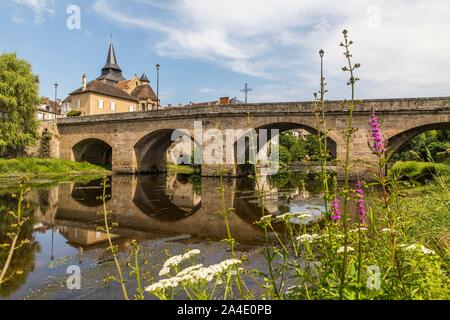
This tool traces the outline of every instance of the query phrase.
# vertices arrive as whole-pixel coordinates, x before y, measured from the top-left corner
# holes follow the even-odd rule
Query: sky
[[[246,82],[254,90],[249,93],[249,102],[308,101],[319,88],[320,74],[319,49],[325,49],[324,69],[328,88],[327,99],[346,99],[350,93],[347,83],[348,74],[341,71],[346,62],[340,45],[343,29],[347,29],[354,43],[352,50],[354,62],[362,64],[356,75],[362,80],[357,85],[356,94],[358,98],[386,98],[450,96],[450,0],[419,1],[415,0],[282,0],[69,0],[1,0],[0,5],[0,52],[14,52],[32,64],[33,72],[39,75],[41,95],[54,97],[54,82],[59,84],[58,97],[63,98],[69,93],[81,86],[81,75],[86,72],[89,80],[96,79],[105,63],[108,45],[112,33],[118,62],[127,78],[145,71],[156,91],[156,64],[160,63],[160,94],[163,105],[216,100],[224,95],[244,100],[241,90]]]

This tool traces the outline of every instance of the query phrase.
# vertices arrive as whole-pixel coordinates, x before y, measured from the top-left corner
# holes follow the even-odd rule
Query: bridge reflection
[[[198,181],[193,181],[183,175],[173,176],[158,175],[160,176],[114,176],[111,180],[111,198],[106,205],[111,212],[112,220],[118,223],[119,227],[115,232],[118,236],[126,238],[150,238],[159,237],[163,234],[172,235],[188,234],[194,237],[220,239],[226,238],[226,229],[223,217],[218,213],[221,209],[220,195],[217,190],[220,182],[216,179],[202,179]],[[93,181],[86,185],[78,184],[69,184],[60,186],[59,191],[57,211],[55,217],[55,223],[60,226],[65,226],[65,233],[71,236],[70,243],[81,243],[84,247],[88,244],[86,239],[73,240],[74,233],[67,232],[67,227],[87,229],[95,232],[97,226],[101,219],[97,214],[102,208],[97,197],[101,192],[100,181]],[[253,242],[262,240],[263,235],[257,226],[252,223],[259,218],[252,207],[247,208],[241,205],[242,201],[237,201],[236,207],[236,180],[226,181],[226,189],[225,196],[227,208],[239,208],[239,214],[230,215],[230,223],[234,237],[240,242]],[[92,238],[92,242],[101,241],[102,236],[78,232],[80,236]]]
[[[131,239],[144,240],[183,235],[197,238],[222,240],[227,237],[225,222],[222,214],[221,195],[218,190],[221,181],[213,178],[192,178],[182,175],[160,175],[156,176],[114,176],[109,179],[110,188],[106,191],[112,195],[106,205],[111,214],[111,220],[120,226],[113,231],[120,243],[125,244]],[[72,183],[60,185],[48,193],[53,203],[45,213],[42,209],[37,213],[39,221],[48,226],[56,227],[67,240],[69,244],[81,250],[87,250],[104,244],[106,239],[103,234],[97,231],[97,227],[102,225],[102,216],[97,213],[102,210],[102,203],[98,198],[102,193],[101,181],[97,180],[86,183]],[[255,194],[256,185],[253,179],[231,179],[225,181],[225,204],[227,209],[232,208],[234,213],[230,215],[229,220],[232,233],[237,241],[243,243],[256,244],[264,241],[264,235],[261,229],[254,224],[262,215],[260,203]],[[263,202],[264,214],[276,215],[300,208],[296,203],[304,206],[320,204],[320,197],[311,197],[315,190],[305,190],[303,185],[296,177],[293,184],[282,177],[278,182],[268,178],[259,179],[259,190],[263,190],[265,195]]]

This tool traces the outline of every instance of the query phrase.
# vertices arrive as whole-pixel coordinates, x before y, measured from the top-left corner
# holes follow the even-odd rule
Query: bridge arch
[[[72,189],[71,196],[76,202],[85,207],[90,207],[94,208],[102,206],[103,202],[99,197],[103,195],[102,178],[97,180],[93,180],[86,183],[75,183]],[[104,201],[109,202],[113,196],[112,191],[111,183],[112,181],[111,177],[108,177],[107,182],[106,195],[109,195]]]
[[[267,129],[267,141],[265,145],[260,145],[258,140],[257,147],[257,153],[259,154],[270,142],[272,129],[278,129],[280,134],[287,131],[294,130],[305,130],[310,134],[317,135],[318,131],[314,127],[300,123],[296,122],[286,122],[283,121],[279,122],[270,122],[266,124],[263,124],[255,128],[257,135],[260,129]],[[249,137],[245,135],[246,136],[236,137],[235,148],[235,158],[237,159],[244,156],[239,153],[243,151],[238,150],[238,145],[241,143],[245,143],[246,150],[245,151],[245,159],[249,160],[249,156],[250,150],[249,151],[250,144]],[[337,159],[337,143],[333,136],[329,135],[327,139],[327,146],[330,153],[333,159]],[[253,165],[238,164],[237,169],[237,175],[240,176],[244,175],[253,174],[254,169]]]
[[[104,141],[100,139],[94,138],[88,138],[79,142],[72,147],[72,151],[74,160],[78,162],[87,162],[93,164],[105,166],[112,166],[112,155],[113,151],[111,145]]]
[[[202,206],[202,199],[201,194],[197,194],[194,189],[192,184],[187,176],[179,175],[168,176],[162,175],[153,175],[149,176],[142,176],[138,177],[136,191],[132,202],[146,215],[158,220],[165,221],[173,221],[182,220],[198,212]]]
[[[146,135],[137,142],[134,147],[134,151],[136,159],[136,173],[165,172],[167,171],[167,163],[172,159],[169,159],[168,154],[171,147],[175,145],[176,142],[172,140],[172,136],[176,129],[161,129],[152,132]],[[191,149],[194,150],[194,143],[199,147],[199,143],[194,140],[193,136],[190,132],[186,132],[192,143]],[[182,164],[191,164],[191,155],[187,155],[190,161]]]
[[[387,139],[387,143],[390,151],[394,153],[398,151],[403,145],[407,143],[412,139],[422,133],[432,130],[450,130],[450,122],[439,122],[435,123],[432,123],[415,127],[401,132]]]

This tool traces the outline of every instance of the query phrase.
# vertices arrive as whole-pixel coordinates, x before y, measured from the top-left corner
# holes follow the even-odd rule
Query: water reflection
[[[109,179],[107,193],[111,195],[107,203],[113,221],[118,223],[119,227],[114,229],[115,242],[123,249],[129,247],[131,239],[142,241],[167,237],[185,235],[203,242],[220,240],[226,237],[225,219],[218,213],[221,209],[221,196],[218,190],[220,184],[218,179],[208,178],[194,178],[182,175],[161,176],[114,176]],[[107,237],[96,229],[102,225],[103,217],[98,215],[102,208],[102,203],[98,198],[103,192],[100,179],[86,183],[68,183],[42,190],[32,190],[26,196],[27,209],[26,214],[32,220],[24,226],[20,236],[31,241],[32,245],[23,248],[14,255],[11,271],[20,270],[21,274],[0,288],[0,297],[21,297],[24,291],[33,287],[54,272],[56,261],[66,256],[75,256],[81,263],[82,255],[95,249],[106,247]],[[233,236],[238,242],[256,246],[264,242],[264,235],[261,229],[253,223],[261,217],[262,212],[255,194],[255,189],[263,190],[265,195],[263,203],[265,214],[282,214],[287,212],[312,211],[322,203],[321,197],[317,193],[318,184],[312,178],[302,173],[260,178],[257,187],[253,179],[231,179],[225,181],[225,203],[228,208],[233,208],[235,213],[230,216],[230,225]],[[16,208],[16,199],[7,194],[0,197],[0,243],[8,242],[7,231],[12,221],[6,213]],[[5,260],[6,250],[0,250],[0,266]],[[103,250],[102,256],[107,256]]]

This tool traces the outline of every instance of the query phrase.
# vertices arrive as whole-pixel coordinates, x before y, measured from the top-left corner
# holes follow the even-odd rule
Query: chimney
[[[223,105],[229,105],[229,101],[231,99],[228,97],[221,97],[220,99],[220,103],[218,104]]]
[[[83,74],[82,79],[82,91],[85,91],[87,87],[87,75],[85,74]]]

